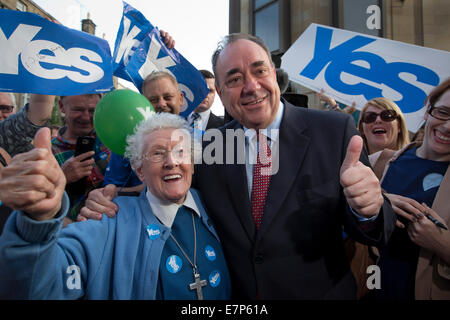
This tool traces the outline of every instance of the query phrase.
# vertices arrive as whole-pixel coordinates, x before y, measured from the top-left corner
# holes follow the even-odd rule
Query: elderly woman
[[[3,178],[0,183],[1,197],[7,205],[18,210],[11,215],[0,238],[0,298],[61,299],[229,299],[231,293],[229,274],[220,243],[203,206],[200,196],[196,190],[190,188],[193,171],[193,153],[190,146],[191,139],[186,122],[179,116],[163,113],[153,116],[140,124],[128,141],[127,153],[140,179],[145,183],[146,187],[139,197],[119,197],[114,199],[121,209],[115,218],[104,217],[101,221],[91,220],[70,225],[61,232],[62,220],[69,206],[67,195],[64,194],[65,178],[50,151],[50,134],[47,128],[39,131],[35,139],[38,148],[14,158],[10,165],[3,170]]]
[[[372,99],[366,103],[361,112],[360,119],[358,125],[358,129],[363,139],[365,148],[369,155],[387,148],[389,149],[397,150],[408,144],[410,141],[406,123],[403,114],[398,106],[394,102],[389,99],[380,97]]]

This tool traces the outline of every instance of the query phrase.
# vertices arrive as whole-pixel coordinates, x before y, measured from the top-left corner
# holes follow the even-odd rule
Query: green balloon
[[[139,123],[147,118],[154,110],[151,104],[145,96],[131,90],[125,89],[118,89],[107,94],[100,100],[95,109],[94,118],[94,126],[99,139],[113,152],[120,155],[124,155],[126,146],[126,140],[127,136],[133,133],[135,128]]]

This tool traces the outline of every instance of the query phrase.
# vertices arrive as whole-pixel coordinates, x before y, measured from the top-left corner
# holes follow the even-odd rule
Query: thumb
[[[352,166],[358,163],[361,153],[363,146],[363,141],[361,137],[357,135],[356,135],[351,138],[351,139],[348,145],[347,150],[346,156],[341,167],[342,168],[347,168]]]
[[[103,194],[108,200],[111,200],[115,198],[116,194],[116,186],[113,184],[109,184],[104,187]]]
[[[35,148],[43,148],[47,149],[50,153],[52,153],[51,146],[51,133],[49,128],[45,127],[39,130],[36,134],[34,138],[34,144]]]

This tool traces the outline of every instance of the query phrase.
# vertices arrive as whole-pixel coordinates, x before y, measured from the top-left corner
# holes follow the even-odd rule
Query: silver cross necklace
[[[208,281],[204,280],[200,280],[200,275],[198,271],[198,268],[196,264],[197,250],[197,243],[196,230],[194,218],[194,214],[192,212],[192,218],[194,237],[194,262],[191,261],[191,260],[182,248],[178,242],[175,238],[171,232],[170,236],[173,240],[184,256],[187,259],[191,266],[193,270],[194,279],[194,283],[191,283],[189,286],[190,290],[196,290],[197,292],[197,296],[198,300],[203,300],[203,296],[202,287],[206,286]]]

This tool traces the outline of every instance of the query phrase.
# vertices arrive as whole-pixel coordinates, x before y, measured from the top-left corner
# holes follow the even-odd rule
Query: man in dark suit
[[[295,107],[281,99],[275,71],[268,49],[260,39],[246,34],[233,34],[226,37],[213,56],[216,89],[226,109],[235,120],[220,128],[225,138],[218,136],[210,143],[217,147],[211,156],[219,158],[212,164],[203,163],[195,166],[195,186],[201,191],[208,213],[212,219],[222,243],[232,278],[233,298],[266,299],[355,299],[356,287],[345,253],[341,227],[354,239],[374,246],[386,243],[394,228],[395,220],[394,212],[382,194],[379,182],[368,164],[367,156],[362,150],[362,139],[358,136],[353,120],[346,114],[332,113]],[[91,198],[106,208],[110,207],[100,192],[96,192]]]
[[[362,141],[357,132],[353,120],[346,115],[299,108],[281,100],[274,67],[268,49],[260,39],[245,34],[232,34],[225,38],[213,55],[213,67],[216,78],[216,90],[226,109],[235,119],[220,130],[225,134],[226,130],[241,131],[246,138],[230,146],[224,138],[223,154],[233,152],[234,158],[224,164],[198,165],[195,170],[196,187],[201,190],[208,212],[213,219],[223,244],[233,281],[234,297],[270,299],[336,299],[355,298],[355,283],[345,255],[342,234],[342,225],[353,239],[372,245],[385,244],[394,227],[395,216],[389,204],[382,196],[379,183],[368,164],[367,155],[362,151]],[[239,164],[239,150],[251,151],[255,142],[262,146],[260,132],[266,135],[270,151],[265,152],[271,158],[270,169],[272,173],[268,182],[263,182],[257,172],[258,160],[252,165],[247,156],[245,163]],[[269,189],[260,188],[267,183]]]
[[[204,77],[209,89],[209,93],[206,97],[196,108],[188,117],[188,121],[191,126],[200,131],[204,132],[209,129],[221,127],[224,123],[224,120],[211,112],[211,107],[214,101],[215,95],[214,79],[214,75],[210,71],[206,70],[199,70]]]

